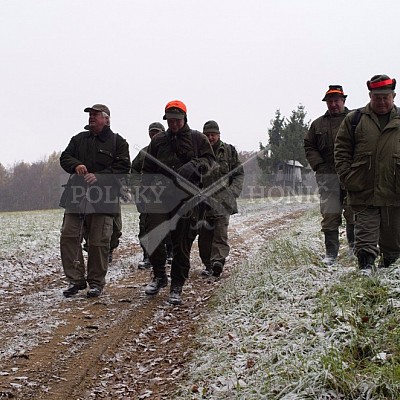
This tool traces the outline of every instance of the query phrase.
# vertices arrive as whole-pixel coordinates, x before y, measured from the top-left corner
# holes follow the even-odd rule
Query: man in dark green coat
[[[346,191],[341,187],[334,163],[334,144],[337,132],[341,123],[349,111],[345,106],[346,96],[341,85],[330,85],[322,101],[325,101],[328,109],[325,114],[313,121],[304,139],[304,146],[306,157],[311,167],[316,173],[316,178],[320,195],[321,229],[324,234],[326,252],[322,262],[329,266],[333,264],[338,256],[339,246],[339,227],[342,223],[342,212],[346,221],[346,231],[349,248],[352,253],[354,245],[354,217],[351,208],[346,203]]]
[[[67,147],[60,156],[60,165],[66,172],[70,174],[70,178],[64,189],[60,204],[65,210],[61,233],[60,245],[63,268],[70,285],[63,293],[67,298],[86,288],[88,283],[90,287],[87,293],[87,297],[97,297],[102,293],[108,266],[108,257],[110,249],[110,241],[113,229],[113,216],[119,212],[120,179],[129,173],[130,167],[129,147],[126,141],[119,135],[113,133],[110,127],[110,110],[106,105],[96,104],[83,110],[89,113],[89,131],[84,131],[72,137]],[[86,274],[82,251],[81,242],[84,232],[87,238],[88,253],[87,270]]]
[[[200,132],[190,129],[187,123],[187,110],[185,104],[178,100],[173,100],[166,105],[163,119],[167,121],[168,130],[157,134],[152,139],[143,163],[142,172],[142,198],[147,198],[146,210],[147,214],[145,226],[149,257],[153,268],[154,276],[152,281],[145,287],[145,293],[149,295],[156,295],[162,287],[167,286],[168,280],[165,267],[166,263],[166,253],[163,241],[166,235],[171,231],[171,235],[173,250],[173,258],[171,268],[171,281],[170,294],[168,300],[171,304],[178,304],[182,302],[181,295],[183,286],[189,274],[190,264],[190,253],[193,241],[197,235],[198,211],[198,206],[201,201],[202,178],[214,165],[215,159],[212,149],[206,137]]]
[[[211,145],[215,155],[218,166],[211,173],[210,183],[220,182],[220,189],[213,194],[200,209],[200,217],[201,227],[198,238],[199,254],[205,268],[201,273],[206,276],[211,275],[217,277],[221,275],[227,256],[229,255],[230,247],[228,243],[228,230],[230,215],[237,213],[237,204],[236,200],[239,196],[242,190],[244,178],[244,171],[234,146],[221,141],[219,126],[216,121],[211,120],[204,123],[203,132],[207,137]]]
[[[133,190],[138,194],[136,199],[135,199],[139,213],[139,232],[138,237],[143,253],[143,259],[138,264],[138,269],[149,269],[152,267],[150,262],[146,244],[145,243],[145,227],[146,213],[141,211],[141,205],[140,190]],[[139,152],[132,162],[131,171],[131,185],[136,188],[140,188],[141,174],[144,159],[147,152],[148,146],[144,146]],[[149,125],[148,132],[151,140],[157,133],[165,132],[165,126],[159,122],[154,122]],[[167,264],[171,266],[172,260],[172,246],[170,233],[168,234],[164,240],[167,254]]]
[[[382,74],[373,76],[367,83],[369,91],[370,101],[366,106],[349,114],[343,122],[338,132],[335,144],[335,160],[336,168],[342,182],[348,192],[348,200],[355,213],[356,222],[355,237],[355,252],[357,256],[360,271],[365,275],[369,275],[374,271],[376,258],[380,253],[381,257],[380,267],[388,267],[400,257],[400,120],[399,111],[394,104],[396,80]],[[354,124],[354,117],[355,113],[360,113],[358,123]]]

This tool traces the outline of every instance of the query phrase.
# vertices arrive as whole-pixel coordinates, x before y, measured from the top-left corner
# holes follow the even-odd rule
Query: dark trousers
[[[149,255],[149,259],[152,265],[155,276],[160,276],[165,274],[166,254],[164,241],[170,231],[173,253],[173,259],[171,267],[171,286],[182,286],[189,275],[190,265],[190,253],[193,242],[197,235],[197,216],[194,212],[187,216],[183,217],[177,215],[176,211],[170,213],[148,214],[145,221],[146,239],[147,250]]]
[[[352,211],[351,207],[346,204],[346,190],[341,189],[338,176],[335,174],[317,174],[316,177],[318,183],[320,198],[320,211],[322,216],[321,227],[323,232],[336,231],[342,223],[342,213],[345,218],[347,224],[354,224],[354,214]]]
[[[361,249],[372,254],[376,257],[380,254],[386,258],[396,260],[400,255],[400,207],[382,207],[352,206],[356,216],[355,231],[355,252],[357,255]]]
[[[122,235],[122,217],[121,212],[119,213],[114,215],[113,220],[113,230],[110,242],[110,248],[111,252],[113,250],[119,246],[119,239]]]
[[[148,244],[148,242],[147,244],[148,239],[146,235],[146,219],[148,214],[142,212],[139,216],[139,231],[138,236],[139,242],[143,252],[143,259],[148,261],[149,257],[147,250]],[[172,256],[173,248],[172,250],[172,245],[171,232],[168,232],[163,241],[164,243],[166,254],[167,257]]]

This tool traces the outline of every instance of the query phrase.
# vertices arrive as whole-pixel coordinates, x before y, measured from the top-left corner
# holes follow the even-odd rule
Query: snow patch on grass
[[[322,251],[322,235],[319,231],[319,214],[313,211],[293,225],[291,229],[272,240],[257,255],[235,271],[214,300],[214,308],[204,322],[202,331],[198,339],[199,347],[190,366],[188,376],[177,397],[196,399],[303,399],[307,398],[324,399],[365,399],[372,394],[389,393],[389,397],[400,393],[398,384],[392,381],[381,390],[376,384],[369,384],[370,375],[340,378],[350,368],[354,368],[349,359],[338,357],[354,339],[356,327],[343,316],[354,311],[362,302],[351,303],[344,301],[334,304],[337,288],[346,287],[350,293],[353,282],[359,282],[365,293],[371,293],[368,285],[377,286],[376,282],[367,278],[360,278],[356,273],[355,259],[342,256],[336,266],[328,268],[321,264],[319,255]],[[395,287],[398,283],[398,268],[385,273],[381,284],[391,284],[391,304],[395,304],[393,297],[399,297]],[[382,362],[385,352],[376,350],[375,356]],[[400,318],[398,308],[394,318]],[[400,374],[399,361],[395,367]],[[399,346],[391,352],[400,352]]]

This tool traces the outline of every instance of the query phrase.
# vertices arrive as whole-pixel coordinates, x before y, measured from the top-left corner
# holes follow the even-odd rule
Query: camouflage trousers
[[[230,248],[228,241],[228,230],[230,215],[214,217],[206,217],[201,223],[201,227],[199,231],[198,241],[199,253],[201,259],[206,268],[210,268],[215,261],[219,261],[224,265],[226,259],[229,254]]]

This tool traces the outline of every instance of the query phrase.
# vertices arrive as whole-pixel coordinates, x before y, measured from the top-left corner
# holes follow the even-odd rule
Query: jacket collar
[[[166,132],[168,138],[174,137],[178,137],[183,136],[189,133],[190,133],[191,130],[188,124],[186,122],[185,125],[176,133],[172,133],[168,127],[168,130]]]
[[[96,135],[90,132],[90,135],[96,136],[100,141],[104,143],[107,139],[108,140],[111,135],[113,135],[113,133],[110,127],[108,126],[104,126],[104,127],[100,133]]]

